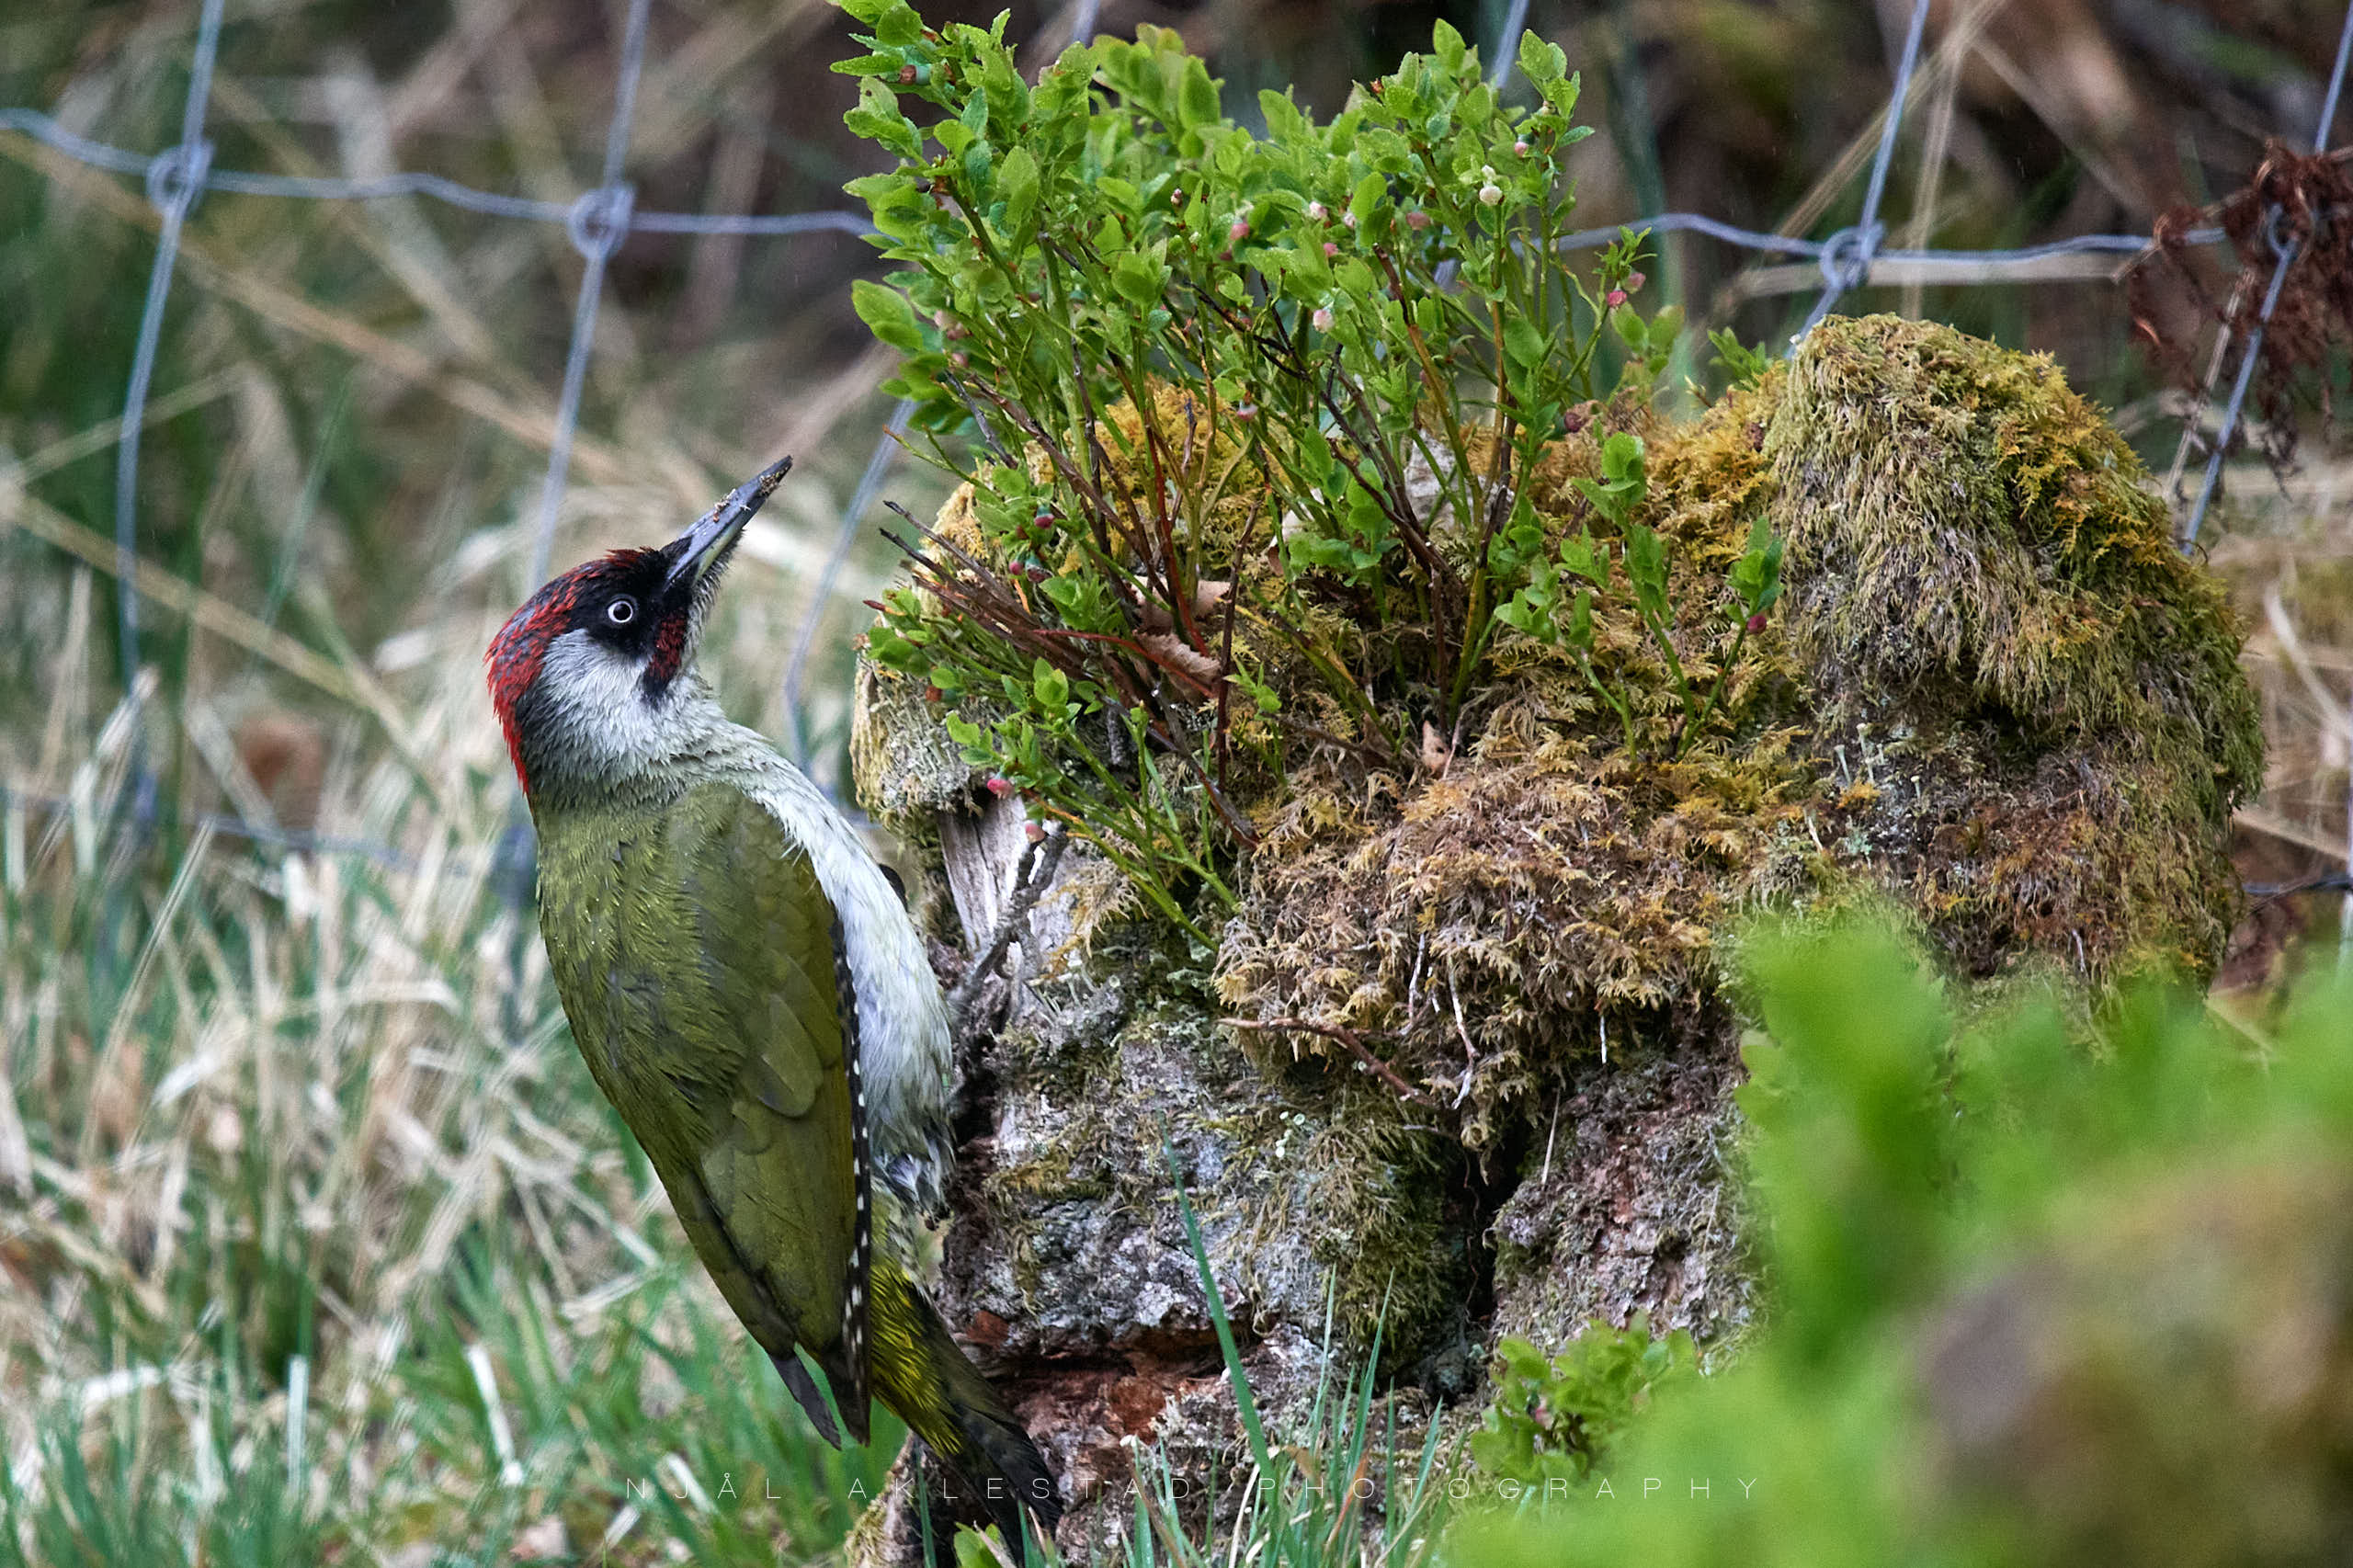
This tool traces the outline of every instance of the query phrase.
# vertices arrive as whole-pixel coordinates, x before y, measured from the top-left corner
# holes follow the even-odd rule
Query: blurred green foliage
[[[1703,1380],[1665,1381],[1589,1478],[1468,1517],[1451,1541],[1463,1564],[2050,1564],[2343,1562],[2353,1548],[2353,974],[2314,979],[2268,1037],[2223,1021],[2190,994],[2145,988],[2087,1009],[2060,983],[1988,1001],[1950,993],[1915,950],[1880,926],[1851,922],[1756,932],[1745,966],[1760,1029],[1746,1040],[1745,1167],[1768,1306],[1727,1370]],[[1519,1391],[1530,1369],[1506,1357],[1505,1390]],[[1602,1363],[1625,1357],[1630,1341],[1602,1339]],[[1506,1449],[1497,1473],[1525,1475],[1529,1464]]]

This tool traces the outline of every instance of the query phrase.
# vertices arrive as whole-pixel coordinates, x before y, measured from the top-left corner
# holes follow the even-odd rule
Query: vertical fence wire
[[[633,189],[622,181],[644,51],[650,0],[631,0],[618,64],[614,107],[608,124],[599,187],[575,200],[567,217],[567,233],[585,261],[567,349],[566,364],[533,535],[527,587],[534,591],[547,577],[553,539],[568,479],[568,471],[607,265],[630,231]],[[495,851],[492,881],[503,901],[517,911],[531,898],[536,878],[536,842],[527,810],[519,793],[512,803]],[[528,939],[519,919],[511,946],[506,985],[502,995],[502,1020],[509,1045],[519,1043],[524,1034],[521,978]]]
[[[805,768],[810,763],[806,739],[799,716],[801,692],[808,659],[840,573],[844,569],[864,518],[871,509],[893,461],[915,407],[912,398],[898,401],[843,514],[835,537],[795,635],[780,686],[781,727],[787,754]]]
[[[2269,283],[2241,351],[2240,363],[2202,476],[2199,494],[2180,527],[2177,542],[2184,554],[2194,553],[2260,357],[2265,335],[2290,273],[2305,243],[2302,236],[2283,236],[2280,226],[2285,212],[2276,203],[2266,211],[2263,234],[2276,259]],[[2353,52],[2353,3],[2347,5],[2339,40],[2312,147],[2315,154],[2326,152],[2335,117]],[[2226,335],[2232,328],[2226,320],[2222,329]]]
[[[569,464],[607,265],[630,231],[634,190],[621,180],[642,63],[650,0],[631,0],[618,68],[615,107],[608,126],[600,186],[575,201],[566,222],[569,237],[584,257],[584,271],[573,323],[548,464],[541,489],[528,578],[529,586],[535,589],[547,576],[553,536],[567,483]]]
[[[147,194],[162,218],[128,385],[116,455],[115,532],[118,622],[122,678],[127,690],[133,686],[139,666],[139,610],[135,585],[137,552],[137,486],[141,438],[164,316],[186,217],[204,188],[212,149],[203,136],[225,0],[203,0],[178,145],[148,163],[144,172]]]
[[[1861,212],[1857,224],[1831,236],[1819,262],[1825,284],[1803,324],[1789,342],[1792,352],[1827,315],[1842,296],[1868,279],[1884,229],[1879,217],[1912,79],[1917,64],[1931,0],[1915,0],[1882,125]]]
[[[1488,85],[1500,92],[1510,79],[1517,63],[1517,45],[1525,27],[1530,0],[1510,0],[1497,35],[1495,48],[1489,62]]]
[[[2353,702],[2347,706],[2348,762],[2345,817],[2347,890],[2340,903],[2339,970],[2353,973]],[[2314,153],[2326,152],[2353,52],[2353,4],[2348,4],[2330,80],[2326,87],[2314,140]]]

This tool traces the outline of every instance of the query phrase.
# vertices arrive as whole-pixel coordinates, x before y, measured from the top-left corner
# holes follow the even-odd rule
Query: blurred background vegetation
[[[837,1460],[814,1446],[658,1214],[658,1193],[574,1061],[496,849],[512,801],[478,657],[525,582],[581,259],[563,230],[413,201],[312,202],[208,193],[191,215],[161,339],[137,497],[143,674],[127,679],[113,631],[114,439],[159,223],[137,182],[0,131],[0,1425],[8,1449],[0,1562],[466,1561],[824,1557],[892,1449]],[[709,647],[730,710],[782,733],[782,674],[796,631],[820,617],[795,723],[821,780],[841,779],[852,640],[892,560],[870,528],[826,603],[814,582],[885,417],[889,362],[847,309],[869,247],[826,233],[783,239],[631,235],[612,262],[553,560],[665,536],[776,453],[801,463],[753,536]],[[2343,11],[2333,0],[1947,0],[1937,6],[1887,203],[1893,242],[1972,247],[2150,228],[2159,212],[2238,189],[2271,136],[2309,137]],[[208,126],[217,167],[362,176],[409,168],[561,203],[596,183],[623,7],[492,0],[395,6],[244,0],[230,6]],[[1853,219],[1909,7],[1903,0],[1537,0],[1528,17],[1586,76],[1580,220],[1599,224],[1668,207],[1818,238]],[[2345,861],[2353,631],[2353,476],[2318,412],[2347,379],[2341,357],[2307,388],[2298,467],[2235,462],[2212,559],[2241,597],[2273,747],[2268,792],[2243,818],[2249,880],[2284,883]],[[847,26],[824,0],[667,0],[655,6],[628,167],[642,209],[773,213],[838,207],[865,154],[842,128]],[[60,2],[0,19],[0,99],[142,153],[176,141],[198,6]],[[2054,355],[2165,475],[2195,401],[2159,369],[2108,258],[2084,257],[2025,285],[1861,290],[1847,310],[1900,309]],[[1108,3],[1102,28],[1177,27],[1243,105],[1286,84],[1320,114],[1447,20],[1491,40],[1505,7],[1326,0]],[[1678,237],[1657,272],[1695,321],[1776,343],[1803,316],[1819,275]],[[2297,894],[2255,904],[2217,1003],[2259,1021],[2296,939],[2334,930],[2335,901]],[[1069,38],[1077,7],[1016,6],[1009,28],[1042,60]],[[2180,300],[2146,324],[2202,373],[2211,349]],[[329,840],[300,855],[219,832],[207,812]],[[941,487],[907,461],[885,491],[922,515]],[[152,774],[152,813],[124,785]]]

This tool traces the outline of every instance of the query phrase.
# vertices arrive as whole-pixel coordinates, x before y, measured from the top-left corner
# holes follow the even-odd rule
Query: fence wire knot
[[[165,150],[150,160],[144,173],[145,192],[150,202],[159,211],[184,216],[201,194],[209,176],[214,148],[210,141],[201,139]]]
[[[630,233],[633,210],[634,187],[622,182],[586,191],[573,202],[566,215],[566,231],[572,242],[584,256],[597,260],[608,260]]]
[[[1850,291],[1866,283],[1885,232],[1885,224],[1875,222],[1849,227],[1833,233],[1824,243],[1819,264],[1825,284],[1836,295]]]

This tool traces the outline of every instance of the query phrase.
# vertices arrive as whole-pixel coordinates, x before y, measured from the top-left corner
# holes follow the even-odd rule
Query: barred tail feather
[[[1024,1506],[1036,1520],[1031,1536],[1051,1539],[1064,1508],[1059,1489],[1032,1439],[956,1343],[938,1312],[896,1267],[878,1259],[874,1265],[870,1374],[872,1392],[907,1424],[982,1503],[1007,1543],[1018,1551]]]

